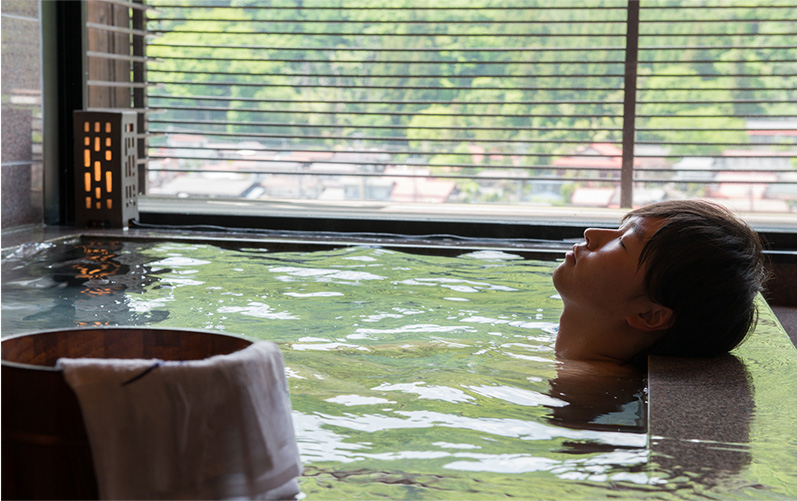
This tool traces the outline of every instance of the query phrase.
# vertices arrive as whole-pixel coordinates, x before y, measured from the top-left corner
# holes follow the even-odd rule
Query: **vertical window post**
[[[138,138],[137,144],[138,148],[137,156],[138,160],[138,189],[140,194],[145,194],[147,190],[147,171],[146,167],[147,149],[147,115],[148,111],[146,55],[146,36],[132,36],[132,54],[134,58],[132,65],[133,69],[132,79],[135,84],[140,84],[132,88],[133,98],[133,108],[138,110],[137,124]],[[144,8],[144,0],[133,0],[133,2],[142,8],[131,10],[131,28],[136,31],[142,31],[146,29],[147,16]]]
[[[620,196],[620,203],[622,208],[631,208],[633,200],[635,126],[636,97],[639,27],[640,0],[629,0],[627,8],[626,39],[624,79],[624,95],[622,145],[622,158]]]

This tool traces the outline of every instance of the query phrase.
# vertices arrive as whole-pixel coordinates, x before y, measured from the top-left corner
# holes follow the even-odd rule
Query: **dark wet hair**
[[[629,212],[623,220],[633,217],[660,218],[665,221],[645,245],[640,256],[639,266],[646,265],[645,288],[650,300],[674,310],[674,320],[661,339],[643,354],[678,356],[713,356],[730,351],[742,342],[757,319],[756,296],[762,290],[768,274],[760,238],[748,225],[723,206],[703,200],[685,200],[657,203]]]

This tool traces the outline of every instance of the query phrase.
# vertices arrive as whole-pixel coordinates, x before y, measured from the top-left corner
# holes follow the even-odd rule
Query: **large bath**
[[[144,326],[178,329],[200,329],[277,342],[283,352],[292,400],[294,425],[305,471],[299,482],[306,499],[492,499],[498,496],[539,499],[652,498],[784,499],[797,495],[793,464],[797,427],[792,377],[797,374],[793,346],[763,299],[757,331],[733,356],[717,361],[652,360],[648,375],[595,377],[554,359],[552,348],[561,304],[549,280],[559,254],[558,250],[469,245],[412,248],[410,244],[352,245],[333,242],[300,243],[283,240],[214,240],[141,234],[121,238],[85,235],[5,248],[2,257],[2,337],[44,330],[96,326]]]

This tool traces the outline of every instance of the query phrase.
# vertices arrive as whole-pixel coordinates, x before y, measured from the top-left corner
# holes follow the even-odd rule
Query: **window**
[[[147,9],[142,0],[87,0],[85,4],[86,34],[85,46],[86,62],[86,104],[88,110],[106,110],[121,109],[137,111],[137,129],[138,133],[137,154],[139,186],[145,186],[147,159],[147,110],[146,47],[145,14]]]
[[[309,200],[333,203],[468,203],[474,212],[490,204],[530,207],[548,206],[627,207],[667,199],[699,196],[718,199],[744,212],[792,213],[797,205],[797,50],[793,43],[797,3],[764,1],[687,1],[495,2],[487,0],[430,4],[416,0],[341,2],[283,2],[200,0],[152,0],[148,23],[147,71],[149,109],[148,193],[154,195],[269,200]]]

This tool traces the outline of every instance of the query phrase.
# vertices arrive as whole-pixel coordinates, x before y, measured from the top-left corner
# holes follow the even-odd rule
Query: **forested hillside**
[[[522,2],[490,1],[431,3],[412,0],[385,2],[318,2],[157,0],[148,29],[156,35],[148,44],[148,78],[159,85],[150,91],[150,107],[166,110],[151,116],[150,130],[212,136],[217,143],[247,141],[287,151],[351,151],[371,154],[365,162],[377,170],[405,163],[456,179],[462,193],[486,169],[508,176],[585,181],[616,178],[616,173],[600,167],[564,170],[555,162],[561,157],[595,156],[588,146],[605,142],[622,150],[626,72],[627,1],[555,2],[544,0]],[[635,104],[637,169],[644,169],[646,155],[660,160],[653,167],[670,168],[685,157],[714,157],[728,150],[749,150],[756,137],[749,133],[751,121],[766,122],[765,129],[793,129],[797,114],[797,50],[792,46],[797,33],[797,7],[775,1],[641,1]],[[767,154],[787,158],[786,170],[795,168],[794,135],[774,133],[768,139]],[[638,172],[636,178],[661,184],[673,176],[663,171]],[[165,136],[151,140],[151,146],[167,145]],[[770,169],[782,175],[783,161]],[[259,169],[268,173],[268,160]]]

